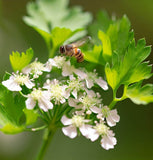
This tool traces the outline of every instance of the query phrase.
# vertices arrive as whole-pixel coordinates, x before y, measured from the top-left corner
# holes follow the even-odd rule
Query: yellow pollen
[[[76,126],[76,127],[80,127],[83,123],[84,118],[81,116],[76,115],[74,116],[73,116],[72,120],[72,124]]]
[[[40,90],[33,90],[31,93],[31,97],[35,100],[37,100],[41,98],[42,96],[42,91]]]
[[[19,84],[23,85],[24,83],[28,81],[28,77],[23,75],[16,75],[15,78],[15,82],[17,82]]]
[[[95,128],[100,135],[104,135],[108,133],[107,132],[109,128],[110,127],[108,127],[102,123],[100,125],[99,123],[96,127],[95,125]]]

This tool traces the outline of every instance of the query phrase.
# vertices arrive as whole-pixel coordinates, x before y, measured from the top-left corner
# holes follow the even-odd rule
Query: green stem
[[[116,100],[118,99],[114,99],[109,105],[108,107],[111,109],[115,106],[118,101]]]
[[[49,52],[49,58],[53,58],[55,53],[55,49],[56,50],[54,47],[50,49]]]
[[[128,85],[127,87],[125,84],[124,89],[124,91],[122,97],[120,98],[116,98],[116,91],[114,91],[113,96],[113,101],[110,103],[109,108],[112,109],[113,109],[113,108],[116,104],[117,102],[122,101],[127,98],[126,93]]]
[[[48,126],[45,125],[40,127],[34,128],[26,128],[25,131],[39,131],[44,129]]]
[[[47,128],[45,131],[43,140],[43,144],[42,145],[39,153],[36,159],[37,160],[43,160],[43,158],[51,141],[56,131],[56,128]]]

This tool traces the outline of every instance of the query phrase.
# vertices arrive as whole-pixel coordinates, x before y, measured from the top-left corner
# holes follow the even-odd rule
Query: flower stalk
[[[43,142],[37,157],[36,160],[43,160],[44,157],[48,147],[49,147],[49,143],[50,144],[53,137],[57,129],[56,127],[51,127],[53,128],[47,128],[44,132]]]

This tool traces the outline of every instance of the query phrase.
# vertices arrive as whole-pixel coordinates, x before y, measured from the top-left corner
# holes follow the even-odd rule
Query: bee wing
[[[82,39],[75,42],[71,43],[75,49],[75,47],[79,47],[83,45],[89,41],[90,39],[91,41],[91,37],[89,36],[87,36],[83,38]]]

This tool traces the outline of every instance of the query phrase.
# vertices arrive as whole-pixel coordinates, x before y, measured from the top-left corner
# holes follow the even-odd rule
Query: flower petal
[[[97,80],[96,78],[95,81],[102,89],[107,90],[108,89],[108,85],[107,85],[106,81],[104,81],[100,76]]]
[[[90,110],[94,113],[101,113],[102,109],[95,106],[91,107],[90,106]]]
[[[91,128],[89,130],[88,136],[91,141],[94,141],[98,139],[99,138],[99,134],[98,133],[95,129]]]
[[[60,103],[62,104],[66,102],[67,101],[63,98],[61,98]]]
[[[86,79],[86,82],[87,88],[92,88],[90,87],[94,86],[93,80],[89,79]]]
[[[69,106],[73,107],[77,107],[77,103],[78,101],[76,99],[69,97],[68,102]]]
[[[89,138],[90,128],[91,130],[92,126],[87,124],[83,124],[80,128],[79,126],[80,131],[84,137],[85,136],[87,138]]]
[[[87,76],[87,74],[86,74],[82,71],[78,69],[76,69],[75,68],[74,73],[80,77],[81,79],[85,79]]]
[[[26,104],[26,108],[29,109],[33,109],[35,107],[36,103],[35,99],[34,101],[30,96],[25,102]]]
[[[13,79],[11,75],[10,78],[7,80],[2,82],[3,85],[11,91],[21,91],[22,89],[19,84],[14,81],[14,77]]]
[[[117,111],[115,108],[113,111],[112,109],[109,113],[108,117],[106,117],[107,122],[110,127],[115,126],[117,121],[118,123],[120,119],[120,117],[117,113]]]
[[[101,139],[101,146],[105,149],[107,150],[115,148],[114,147],[115,144],[116,146],[117,141],[115,137],[111,137],[111,136],[106,135],[102,137],[104,138]]]
[[[72,120],[69,118],[67,118],[64,114],[62,118],[61,117],[61,121],[64,125],[68,125],[72,124]]]
[[[31,72],[31,68],[29,64],[27,67],[26,65],[26,67],[22,69],[22,73],[27,74],[29,74]]]
[[[53,105],[50,101],[50,100],[45,99],[41,98],[38,100],[38,104],[40,108],[46,112],[49,110],[47,109],[52,109],[53,107]]]
[[[72,91],[72,95],[76,98],[74,99],[77,99],[77,90],[76,89]]]
[[[65,76],[69,76],[73,74],[74,67],[72,65],[71,67],[69,63],[71,63],[69,61],[67,62],[63,65],[62,71],[62,75]]]
[[[74,138],[77,136],[77,131],[76,127],[75,127],[71,125],[67,127],[63,127],[62,130],[65,135],[73,139]]]
[[[30,89],[34,87],[36,85],[29,80],[26,82],[25,83],[26,87]]]

